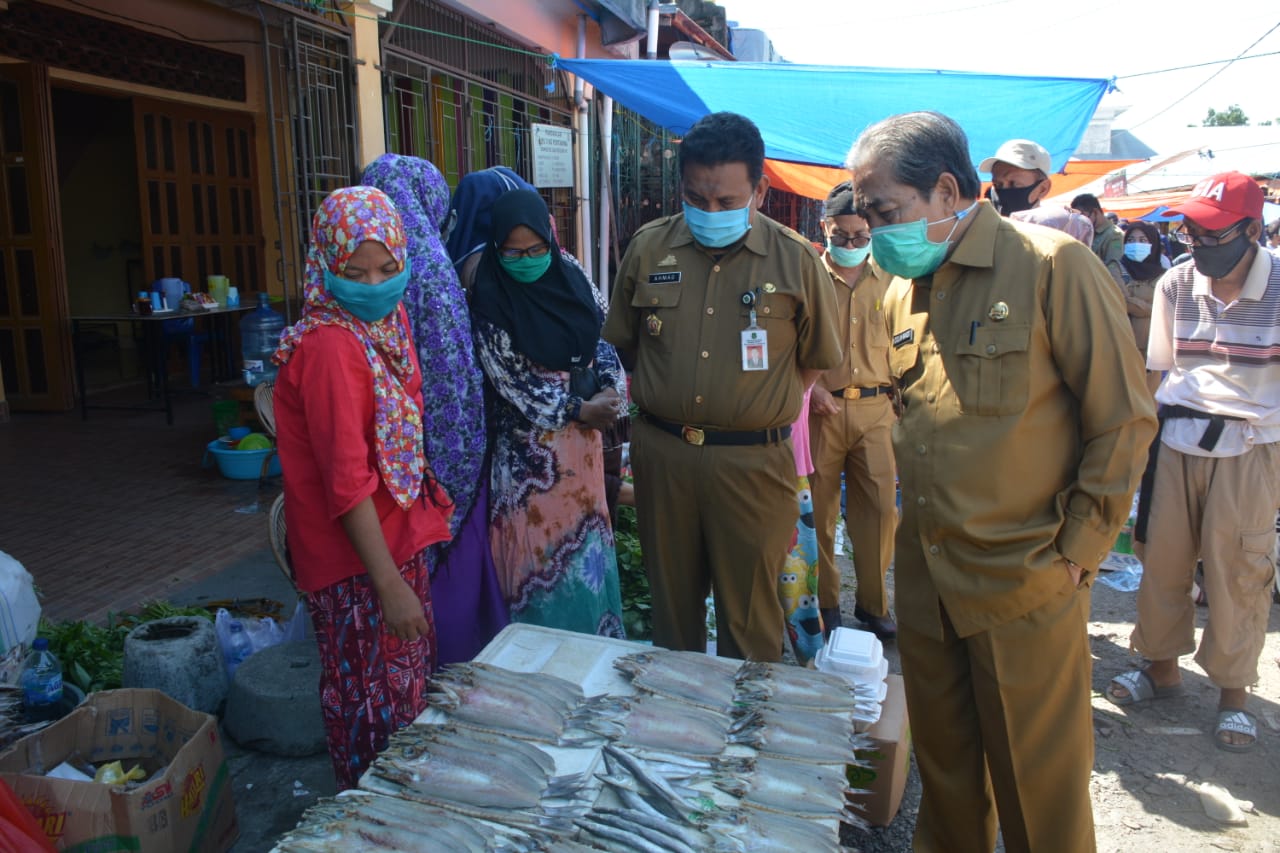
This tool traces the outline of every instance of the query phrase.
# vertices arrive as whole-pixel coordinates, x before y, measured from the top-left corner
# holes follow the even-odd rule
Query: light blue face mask
[[[826,247],[831,256],[832,261],[838,266],[846,268],[856,267],[864,262],[871,250],[871,244],[858,248],[850,248],[835,245],[828,239]]]
[[[751,205],[739,209],[711,212],[705,211],[683,202],[685,220],[696,242],[708,248],[719,248],[727,246],[735,242],[745,235],[750,228]]]
[[[375,322],[384,318],[393,312],[403,297],[410,275],[410,264],[406,257],[404,269],[399,273],[377,284],[370,285],[345,279],[326,270],[324,274],[326,288],[344,309],[365,322]]]
[[[940,266],[950,245],[951,238],[959,224],[977,205],[976,200],[970,207],[942,219],[931,222],[924,218],[912,222],[896,224],[872,229],[872,254],[877,263],[884,269],[892,274],[903,278],[912,279],[930,274]],[[956,222],[944,240],[940,242],[929,240],[927,228],[954,218]]]
[[[1132,242],[1124,244],[1124,253],[1125,257],[1136,262],[1142,262],[1148,258],[1152,249],[1151,244],[1147,243]]]

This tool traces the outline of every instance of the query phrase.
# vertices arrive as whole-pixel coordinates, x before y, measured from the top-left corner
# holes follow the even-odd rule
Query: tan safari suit
[[[924,790],[915,839],[916,851],[991,851],[995,840],[995,803],[1007,851],[1091,851],[1095,846],[1088,787],[1093,758],[1090,653],[1088,640],[1089,580],[1126,518],[1155,428],[1154,408],[1119,292],[1090,248],[1064,234],[1002,219],[985,200],[952,255],[929,279],[893,281],[886,299],[891,370],[903,389],[904,412],[893,432],[904,506],[895,553],[895,606],[908,704]],[[1069,580],[1067,558],[1089,573],[1078,588]]]
[[[840,478],[843,471],[847,490],[846,516],[849,539],[853,547],[858,606],[874,616],[888,615],[888,603],[884,580],[893,556],[893,539],[897,521],[895,471],[891,434],[895,417],[889,395],[878,393],[870,397],[833,399],[840,412],[833,415],[810,414],[810,443],[814,472],[810,477],[819,549],[819,605],[821,609],[839,608],[841,577],[834,558],[834,533],[840,513]],[[829,391],[857,388],[885,388],[891,384],[888,358],[889,338],[883,316],[883,300],[891,277],[868,260],[852,285],[843,280],[823,256],[835,297],[837,325],[841,339],[843,359],[839,366],[825,372],[816,383]]]
[[[798,370],[827,368],[839,363],[831,290],[816,250],[798,234],[758,213],[748,234],[718,257],[695,243],[682,215],[655,220],[636,232],[619,270],[603,337],[635,360],[631,393],[640,410],[669,422],[714,430],[753,431],[790,426],[798,416],[804,393]],[[697,446],[653,426],[642,416],[633,427],[631,451],[640,539],[651,587],[654,644],[670,649],[706,649],[705,600],[709,587],[714,589],[717,620],[717,651],[724,656],[776,661],[781,655],[785,624],[776,589],[797,519],[796,469],[790,440],[746,446]],[[757,289],[757,324],[767,332],[768,371],[743,371],[740,333],[749,325],[742,294]]]

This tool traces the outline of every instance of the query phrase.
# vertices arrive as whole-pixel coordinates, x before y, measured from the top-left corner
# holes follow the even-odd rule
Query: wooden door
[[[142,224],[144,268],[147,283],[162,277],[181,277],[197,291],[205,290],[207,275],[227,275],[243,295],[264,289],[263,239],[260,227],[252,116],[207,109],[195,110],[176,104],[138,98],[134,108]]]
[[[72,407],[72,372],[66,292],[61,264],[60,235],[53,201],[56,197],[51,148],[53,131],[47,74],[43,66],[24,64],[0,64],[0,361],[6,398],[13,410],[64,410]]]

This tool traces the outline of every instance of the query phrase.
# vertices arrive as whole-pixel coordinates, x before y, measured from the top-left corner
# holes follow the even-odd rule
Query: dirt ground
[[[1146,662],[1129,652],[1128,642],[1136,612],[1136,593],[1119,591],[1095,582],[1089,631],[1093,657],[1093,701],[1096,747],[1091,786],[1098,850],[1102,853],[1176,853],[1209,850],[1273,853],[1280,850],[1280,664],[1280,605],[1273,604],[1258,680],[1247,706],[1259,719],[1259,742],[1251,752],[1239,755],[1217,749],[1211,736],[1216,722],[1217,690],[1190,656],[1180,660],[1186,691],[1180,696],[1125,709],[1114,706],[1102,696],[1111,677]],[[867,853],[909,852],[920,796],[920,784],[914,760],[899,815],[888,827],[862,832],[846,829],[842,841]],[[1225,825],[1208,818],[1198,790],[1204,783],[1220,787],[1243,806],[1246,825]],[[842,608],[848,625],[854,607],[851,565],[845,564]],[[901,671],[895,643],[886,646],[892,672]],[[1204,627],[1208,609],[1199,607],[1196,639]]]

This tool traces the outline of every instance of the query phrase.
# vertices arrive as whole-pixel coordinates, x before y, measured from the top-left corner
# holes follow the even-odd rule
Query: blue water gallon
[[[240,327],[244,377],[247,384],[252,387],[261,383],[275,380],[277,368],[270,359],[277,348],[286,323],[283,316],[269,307],[269,295],[261,292],[258,296],[258,307],[240,320]]]

